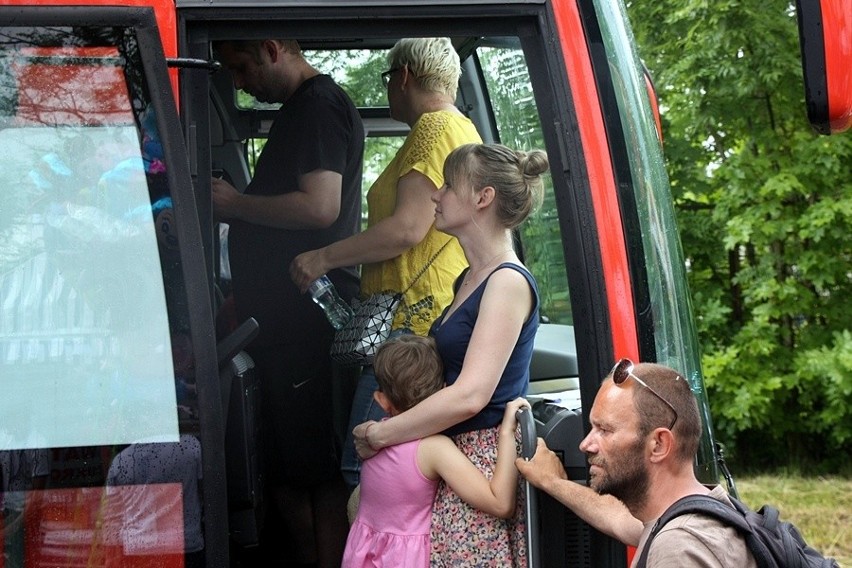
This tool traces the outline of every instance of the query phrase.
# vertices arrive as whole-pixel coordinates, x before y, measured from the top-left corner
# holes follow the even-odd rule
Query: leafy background
[[[792,4],[775,0],[757,3],[735,1],[661,0],[654,2],[629,2],[627,6],[640,55],[655,79],[662,110],[665,154],[677,211],[703,354],[702,362],[717,434],[738,469],[764,470],[780,467],[850,474],[852,450],[852,304],[848,301],[852,292],[852,137],[849,133],[829,137],[817,135],[807,122],[796,16]]]

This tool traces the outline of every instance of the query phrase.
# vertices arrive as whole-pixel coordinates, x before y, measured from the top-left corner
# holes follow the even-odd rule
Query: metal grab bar
[[[524,481],[526,517],[527,549],[528,568],[540,568],[539,552],[540,546],[540,533],[538,523],[538,498],[537,491],[529,482]],[[535,454],[537,443],[537,432],[532,410],[528,408],[521,408],[516,414],[521,433],[521,457],[526,460],[531,459]]]

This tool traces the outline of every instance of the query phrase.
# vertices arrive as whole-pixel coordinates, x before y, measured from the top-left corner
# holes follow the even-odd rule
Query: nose
[[[437,191],[433,192],[432,193],[430,197],[432,202],[437,204],[440,200],[442,194],[446,187],[446,185],[442,185]]]
[[[590,431],[588,435],[580,442],[579,446],[579,450],[587,454],[591,453],[595,453],[593,446],[594,445],[592,437],[593,437],[593,431]]]

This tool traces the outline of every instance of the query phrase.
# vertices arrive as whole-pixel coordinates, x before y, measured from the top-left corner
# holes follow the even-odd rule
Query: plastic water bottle
[[[340,297],[335,287],[326,274],[319,278],[310,284],[308,291],[312,298],[323,310],[330,324],[337,330],[342,328],[351,320],[354,315],[352,308]]]

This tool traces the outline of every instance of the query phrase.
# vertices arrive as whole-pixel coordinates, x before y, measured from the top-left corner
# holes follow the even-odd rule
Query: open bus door
[[[534,412],[538,432],[562,457],[569,478],[583,484],[588,478],[587,462],[577,446],[588,428],[588,408],[617,355],[663,363],[682,370],[698,393],[704,428],[696,469],[705,483],[718,481],[718,463],[686,286],[686,278],[650,92],[619,2],[562,0],[479,2],[262,2],[248,8],[194,0],[180,0],[178,7],[188,58],[207,58],[214,41],[232,39],[290,38],[299,40],[307,60],[335,78],[353,98],[365,125],[367,169],[386,147],[399,147],[408,126],[391,120],[386,95],[379,79],[388,49],[401,37],[449,36],[461,59],[463,72],[456,105],[473,121],[485,141],[501,142],[520,149],[545,148],[551,161],[551,172],[542,209],[518,233],[519,251],[539,283],[545,320],[539,328],[531,369],[530,396],[540,403]],[[236,91],[226,72],[208,75],[194,74],[181,84],[181,113],[186,140],[193,140],[199,201],[210,191],[206,171],[225,171],[235,187],[244,188],[251,178],[251,150],[266,139],[276,111]],[[539,534],[539,566],[623,567],[630,563],[626,547],[593,530],[553,499],[543,494],[530,521]],[[216,224],[202,218],[202,232],[210,259],[219,256]],[[207,270],[225,278],[213,262]],[[367,181],[379,172],[365,169]]]
[[[22,469],[42,478],[40,491],[30,491],[27,479],[10,480],[19,470],[4,468],[4,559],[27,567],[72,566],[185,566],[192,553],[202,549],[201,501],[205,506],[203,523],[210,534],[227,534],[224,477],[211,466],[211,453],[200,449],[223,447],[219,371],[207,279],[204,269],[196,206],[170,80],[153,10],[148,7],[0,6],[0,168],[5,182],[0,198],[0,294],[3,304],[0,333],[3,396],[0,405],[0,457],[4,463],[29,464]],[[227,559],[227,541],[208,539],[205,546],[210,556]]]

